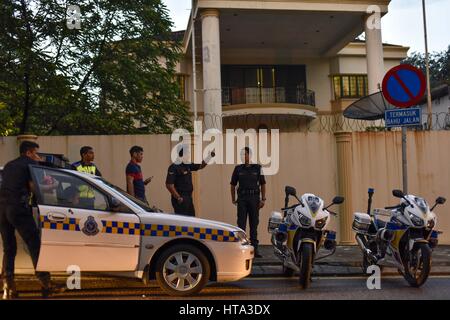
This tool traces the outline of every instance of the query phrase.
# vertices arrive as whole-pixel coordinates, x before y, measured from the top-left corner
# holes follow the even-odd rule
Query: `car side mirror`
[[[343,197],[338,196],[334,198],[333,201],[333,205],[338,205],[342,204],[345,200],[345,198]]]
[[[296,197],[297,195],[296,189],[292,187],[288,186],[285,189],[286,196],[291,196]]]
[[[110,201],[110,206],[112,210],[114,210],[118,209],[121,205],[121,203],[117,198],[113,197],[112,197]]]
[[[393,190],[393,193],[392,193],[394,197],[399,198],[404,198],[405,196],[403,192],[404,191],[398,190]]]

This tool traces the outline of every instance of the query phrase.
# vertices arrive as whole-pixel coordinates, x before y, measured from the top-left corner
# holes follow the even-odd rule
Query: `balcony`
[[[310,106],[315,107],[315,91],[302,89],[299,85],[295,87],[281,87],[271,88],[245,87],[226,87],[222,88],[222,105],[227,106],[251,104],[293,104]]]

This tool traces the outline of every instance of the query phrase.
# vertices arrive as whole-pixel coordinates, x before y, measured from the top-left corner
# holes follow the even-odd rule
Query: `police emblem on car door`
[[[84,225],[82,229],[81,229],[84,234],[88,236],[94,236],[98,234],[100,232],[99,225],[95,220],[95,218],[91,216],[89,216],[83,225]]]

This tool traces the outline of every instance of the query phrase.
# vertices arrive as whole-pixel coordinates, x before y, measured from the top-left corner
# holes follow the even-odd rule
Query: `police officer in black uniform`
[[[195,210],[192,195],[193,191],[192,172],[200,170],[206,167],[207,163],[204,161],[200,164],[187,164],[182,161],[181,163],[177,164],[174,163],[169,166],[166,181],[166,187],[171,194],[171,202],[176,214],[195,217]],[[183,159],[185,146],[178,153],[180,158]],[[211,152],[211,157],[215,156],[215,152]]]
[[[251,149],[246,146],[243,151],[245,159],[245,163],[235,167],[231,180],[231,195],[233,204],[237,205],[237,216],[238,214],[237,224],[241,229],[246,230],[247,220],[247,215],[249,219],[250,231],[250,240],[255,249],[255,257],[260,258],[261,256],[258,250],[258,245],[257,232],[259,221],[259,209],[264,207],[266,199],[266,182],[263,174],[261,165],[255,164],[250,164]],[[239,185],[237,193],[238,197],[236,202],[236,186]]]
[[[39,145],[33,142],[25,141],[20,145],[20,157],[6,164],[3,173],[3,181],[0,190],[0,231],[3,243],[3,249],[4,253],[2,267],[3,291],[3,299],[11,299],[17,297],[17,292],[15,286],[14,279],[15,259],[17,251],[17,245],[15,231],[17,231],[27,246],[35,269],[38,262],[40,247],[40,237],[38,229],[32,213],[31,204],[31,193],[34,187],[32,182],[30,170],[28,166],[34,164],[41,160],[38,154]],[[46,272],[36,272],[37,277],[41,283],[43,296],[48,296],[52,291],[56,291],[57,287],[50,282],[50,274]]]

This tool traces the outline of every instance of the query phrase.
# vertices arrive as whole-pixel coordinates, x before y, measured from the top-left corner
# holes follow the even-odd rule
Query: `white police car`
[[[82,272],[118,273],[141,279],[146,282],[155,278],[162,289],[171,295],[185,296],[197,293],[210,281],[222,282],[238,280],[250,275],[254,250],[243,231],[231,225],[218,222],[170,214],[156,213],[145,204],[133,198],[117,187],[100,178],[69,170],[36,165],[30,167],[36,189],[37,217],[41,232],[41,248],[37,271],[66,272],[69,267],[74,266],[79,267]],[[23,259],[24,253],[18,256],[18,265]],[[24,271],[33,272],[32,268]]]

